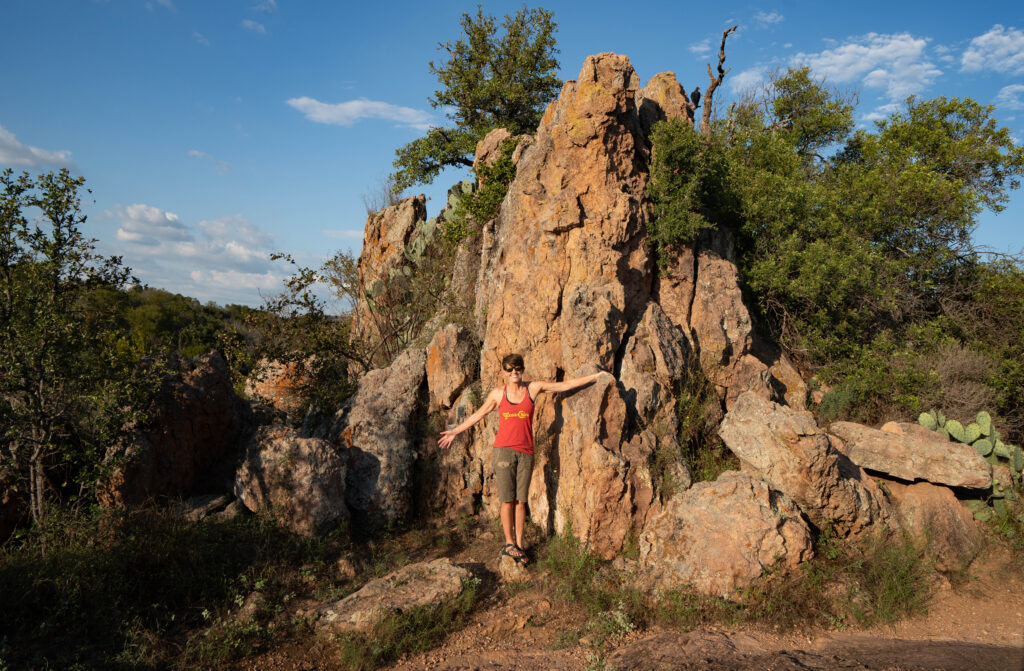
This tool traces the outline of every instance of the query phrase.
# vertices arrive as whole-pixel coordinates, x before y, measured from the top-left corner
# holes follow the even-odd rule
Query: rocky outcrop
[[[740,396],[723,421],[718,433],[731,451],[738,456],[745,467],[766,481],[770,487],[791,497],[818,528],[828,524],[841,535],[858,534],[867,531],[880,531],[895,524],[891,508],[878,486],[867,475],[833,447],[827,434],[818,428],[810,412],[794,410],[762,399],[755,392],[746,392]]]
[[[319,618],[317,625],[339,631],[367,631],[378,619],[403,613],[418,607],[435,605],[457,597],[462,593],[471,574],[466,569],[456,566],[446,557],[432,561],[410,564],[382,578],[372,580],[356,592],[338,601],[322,606],[317,612]]]
[[[892,497],[897,516],[904,531],[926,544],[935,562],[936,568],[941,571],[956,572],[965,569],[982,549],[984,540],[982,532],[972,515],[956,498],[950,489],[925,482],[909,485],[890,482],[885,484]]]
[[[406,263],[405,250],[418,226],[426,220],[426,196],[422,194],[407,198],[394,205],[369,215],[365,226],[361,252],[358,262],[357,271],[359,286],[367,296],[379,297],[391,275]],[[374,325],[374,314],[368,301],[360,300],[353,309],[350,336],[352,343],[362,343],[364,349],[370,349],[382,336]]]
[[[450,409],[464,388],[475,377],[478,364],[478,347],[471,332],[465,327],[454,324],[449,324],[437,331],[427,347],[426,354],[426,373],[430,411]]]
[[[794,502],[784,495],[770,491],[767,484],[744,473],[729,471],[713,482],[702,482],[680,495],[673,497],[650,519],[640,539],[641,562],[646,568],[651,587],[668,589],[686,583],[705,593],[727,598],[737,598],[737,591],[748,585],[767,569],[778,564],[791,568],[813,556],[811,533]]]
[[[259,362],[254,371],[245,381],[244,392],[247,397],[263,402],[275,409],[289,415],[294,415],[302,410],[306,402],[303,391],[307,382],[300,373],[298,364],[293,362],[287,363],[263,360]]]
[[[356,393],[339,413],[330,434],[331,441],[349,451],[345,494],[348,505],[356,521],[372,528],[405,519],[411,513],[413,470],[416,454],[415,447],[419,432],[416,423],[425,419],[425,410],[420,403],[420,392],[425,376],[426,355],[422,349],[411,348],[404,351],[389,367],[370,371],[361,378]]]
[[[227,490],[234,467],[229,460],[252,430],[249,410],[234,392],[226,361],[217,351],[196,358],[192,363],[180,363],[182,370],[165,378],[150,415],[149,421],[135,433],[134,439],[124,452],[124,462],[99,489],[98,498],[103,505],[136,505],[155,498],[185,498],[194,495]]]
[[[866,469],[909,481],[923,480],[952,487],[987,489],[992,485],[992,469],[982,456],[969,445],[949,440],[940,434],[921,427],[896,425],[902,432],[882,431],[851,422],[834,422],[829,427],[829,433],[840,439],[832,443],[856,465]]]
[[[752,317],[743,300],[731,234],[724,230],[703,231],[695,242],[683,247],[677,258],[659,278],[656,288],[658,300],[671,320],[688,334],[706,375],[716,384],[727,409],[731,408],[740,394],[752,390],[764,399],[786,404],[801,410],[806,407],[807,388],[798,372],[778,350],[756,334]]]
[[[302,536],[310,536],[348,522],[349,513],[345,503],[345,486],[346,468],[345,457],[326,441],[318,438],[300,438],[292,428],[280,426],[269,426],[261,428],[247,446],[244,460],[237,472],[234,489],[236,495],[250,511],[270,514],[284,527]]]

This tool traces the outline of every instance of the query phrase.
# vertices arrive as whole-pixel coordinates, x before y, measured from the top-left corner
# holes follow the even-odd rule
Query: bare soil
[[[860,669],[902,671],[934,670],[955,671],[1024,671],[1024,572],[1021,561],[996,542],[952,585],[943,578],[936,581],[927,614],[891,625],[852,630],[775,630],[769,626],[707,627],[684,632],[656,627],[631,633],[598,649],[582,633],[586,621],[582,611],[545,593],[536,565],[529,570],[536,580],[524,586],[503,586],[497,576],[500,537],[493,526],[472,529],[470,542],[444,553],[482,579],[482,601],[466,627],[450,636],[439,648],[404,659],[384,668],[400,671],[484,671],[626,669],[649,670],[690,669],[737,670]],[[288,641],[234,668],[267,671],[340,668],[331,640],[314,636],[307,640]]]

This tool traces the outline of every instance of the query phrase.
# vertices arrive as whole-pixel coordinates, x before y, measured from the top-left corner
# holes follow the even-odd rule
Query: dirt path
[[[903,671],[934,670],[955,671],[1024,671],[1024,572],[1007,551],[996,546],[974,563],[966,579],[954,588],[947,583],[937,584],[927,614],[894,625],[847,631],[810,630],[780,632],[758,626],[706,627],[687,632],[654,628],[631,633],[599,651],[578,635],[587,621],[581,610],[552,597],[539,585],[528,586],[512,594],[495,582],[499,562],[493,556],[499,540],[492,528],[478,529],[470,533],[474,541],[450,555],[453,561],[484,577],[483,601],[466,627],[450,636],[439,648],[401,660],[385,668],[395,671],[503,671],[629,669],[653,671],[688,669],[731,670],[861,669]],[[237,668],[267,670],[339,668],[329,642],[297,641],[275,649]]]

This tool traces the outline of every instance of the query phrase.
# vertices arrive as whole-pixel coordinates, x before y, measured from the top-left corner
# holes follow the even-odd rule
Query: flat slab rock
[[[338,601],[323,606],[317,611],[320,626],[333,628],[340,631],[366,631],[382,616],[402,613],[418,607],[437,603],[457,597],[463,591],[465,582],[472,575],[469,571],[455,565],[446,557],[427,562],[422,562],[408,565],[382,578],[372,580],[356,592]]]
[[[840,439],[833,444],[857,466],[909,481],[921,480],[952,487],[986,489],[992,485],[991,467],[978,452],[968,445],[948,440],[939,433],[929,431],[907,430],[900,434],[875,429],[851,422],[834,422],[829,427],[829,433]]]

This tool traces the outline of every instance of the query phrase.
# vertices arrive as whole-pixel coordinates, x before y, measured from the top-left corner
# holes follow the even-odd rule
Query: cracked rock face
[[[650,521],[640,539],[641,563],[646,566],[651,587],[670,588],[686,583],[705,593],[735,599],[739,590],[761,575],[764,570],[780,563],[789,569],[813,556],[811,533],[793,501],[784,495],[771,491],[766,483],[745,473],[728,471],[714,481],[699,483],[683,494],[672,497]]]
[[[896,523],[891,506],[875,482],[833,446],[827,434],[818,428],[810,412],[798,411],[761,399],[753,392],[745,392],[738,399],[723,421],[718,433],[730,450],[739,457],[745,467],[766,481],[772,488],[792,498],[813,524],[821,528],[829,524],[841,535],[854,535],[891,529]]]

